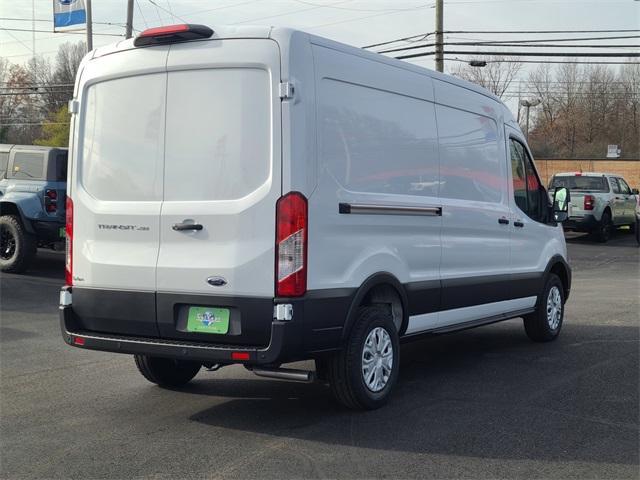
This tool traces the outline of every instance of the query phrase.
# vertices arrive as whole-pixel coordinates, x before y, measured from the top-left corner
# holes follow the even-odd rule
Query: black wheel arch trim
[[[552,256],[547,265],[544,272],[544,278],[546,279],[551,271],[555,266],[559,264],[563,269],[566,275],[565,296],[565,302],[569,297],[571,288],[572,276],[572,271],[570,265],[562,255],[557,254]]]
[[[392,274],[388,272],[378,272],[368,277],[357,290],[355,295],[349,307],[342,333],[343,342],[349,335],[357,317],[357,311],[360,306],[367,295],[372,289],[378,286],[387,285],[395,289],[399,295],[402,307],[402,321],[401,326],[398,332],[399,337],[403,335],[408,325],[409,313],[409,302],[406,290],[402,283]]]

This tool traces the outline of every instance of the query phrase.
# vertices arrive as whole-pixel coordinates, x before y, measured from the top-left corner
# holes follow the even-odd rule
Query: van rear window
[[[42,152],[16,152],[14,156],[13,168],[11,174],[11,178],[22,179],[43,179],[44,162],[45,156]]]
[[[572,190],[590,192],[608,192],[609,188],[605,178],[604,177],[582,176],[566,176],[556,176],[552,179],[550,191],[558,187],[566,187]]]
[[[272,99],[269,73],[265,70],[254,68],[214,68],[210,69],[169,72],[168,76],[164,197],[165,201],[211,201],[239,199],[251,193],[267,182],[271,174],[272,136]]]
[[[164,128],[164,114],[166,74],[162,73],[115,79],[91,85],[84,96],[81,131],[81,157],[79,163],[81,181],[84,188],[93,197],[101,200],[124,201],[156,201],[162,199],[162,171]]]

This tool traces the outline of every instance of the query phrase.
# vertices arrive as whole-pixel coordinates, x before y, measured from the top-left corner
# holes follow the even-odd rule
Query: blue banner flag
[[[82,24],[86,24],[86,10],[84,0],[53,0],[54,22],[54,30],[57,28],[62,28]]]

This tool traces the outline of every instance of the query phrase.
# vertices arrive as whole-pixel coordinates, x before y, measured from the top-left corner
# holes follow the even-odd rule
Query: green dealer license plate
[[[228,333],[229,327],[229,319],[230,313],[228,309],[208,307],[189,307],[188,313],[187,332],[219,334],[224,334]]]

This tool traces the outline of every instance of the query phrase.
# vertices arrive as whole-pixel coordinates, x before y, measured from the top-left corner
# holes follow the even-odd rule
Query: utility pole
[[[536,106],[540,103],[539,99],[533,101],[523,100],[520,101],[520,105],[524,106],[526,110],[525,131],[525,137],[528,143],[529,135],[529,119],[530,107],[535,106]]]
[[[440,72],[444,72],[444,62],[443,39],[443,0],[436,0],[435,9],[436,7],[436,13],[435,18],[436,22],[435,31],[435,60],[436,70]]]
[[[92,0],[86,0],[85,7],[86,5],[86,34],[87,52],[91,52],[93,48],[92,35],[92,8],[91,4]]]
[[[127,39],[132,37],[133,23],[134,0],[127,0],[127,10],[126,27],[125,38],[128,38]]]

